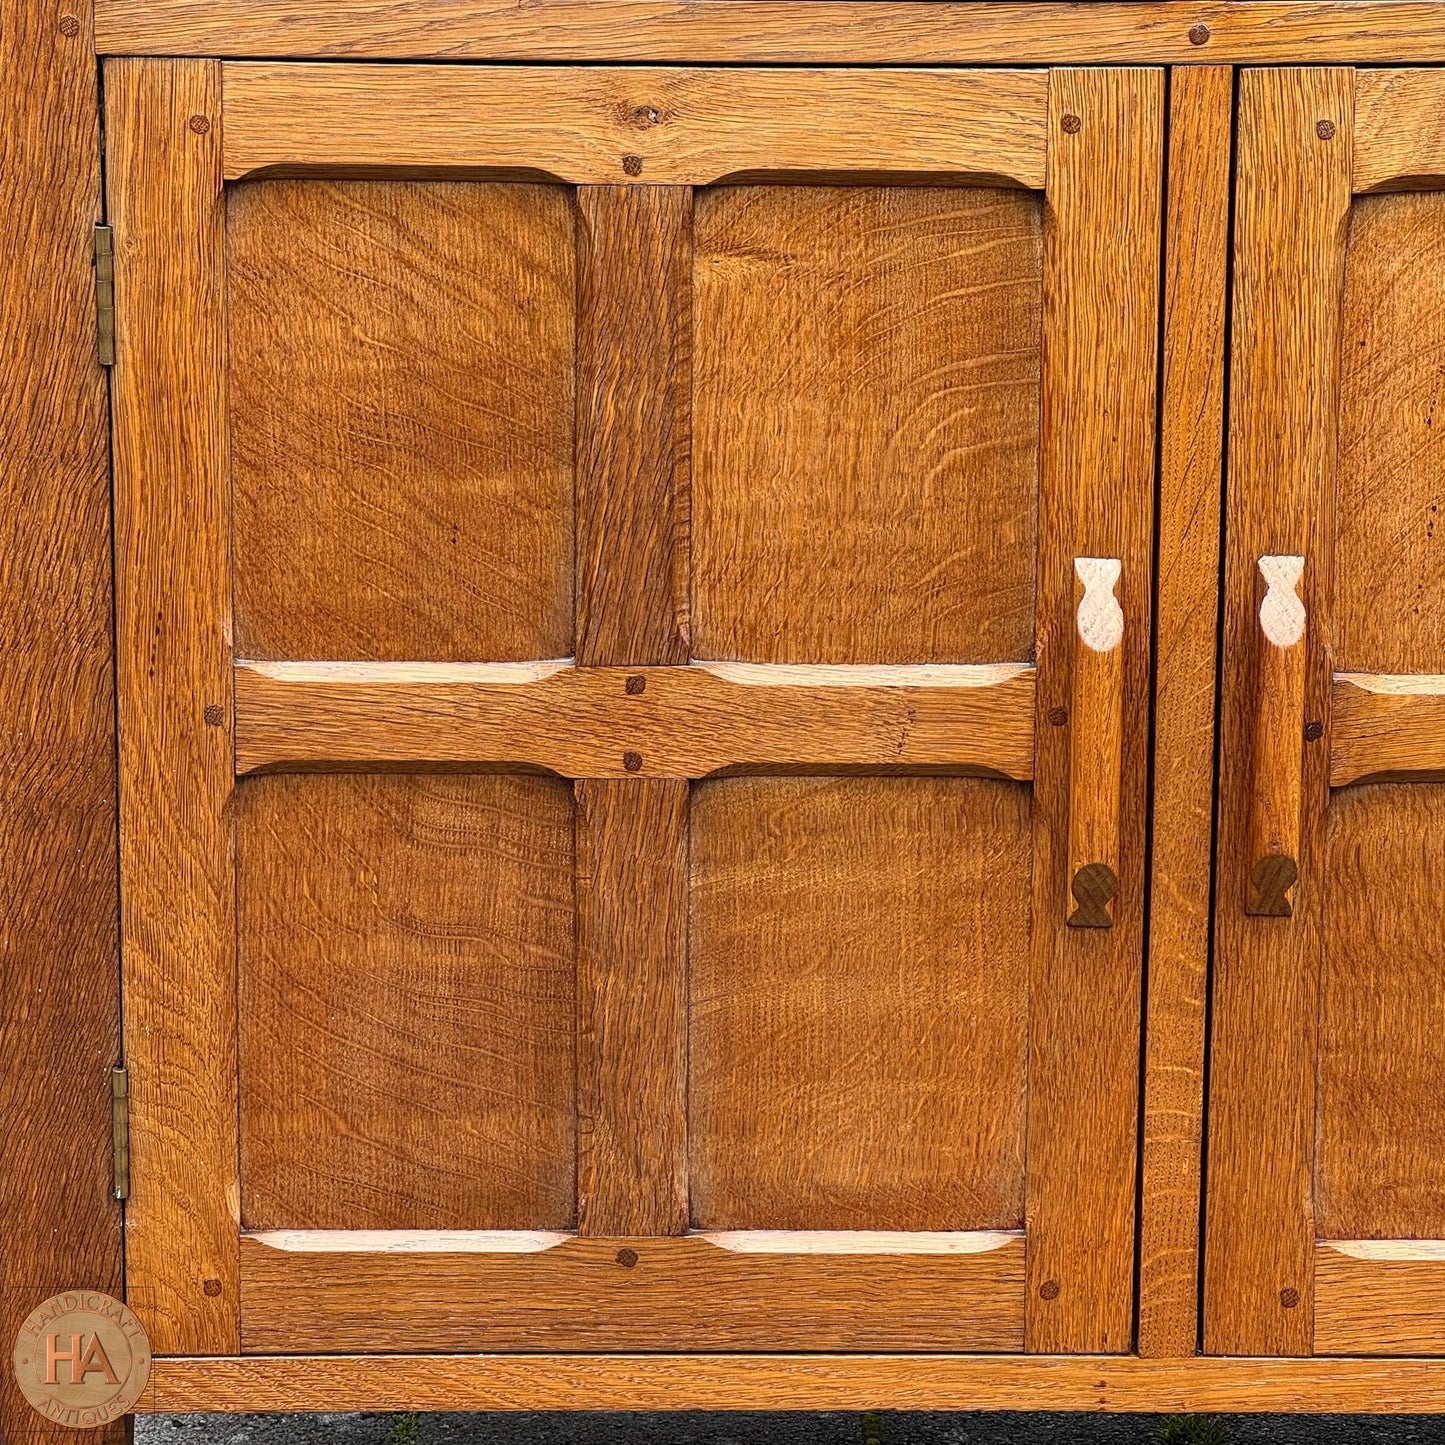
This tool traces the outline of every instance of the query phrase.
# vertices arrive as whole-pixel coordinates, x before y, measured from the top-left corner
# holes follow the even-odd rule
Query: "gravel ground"
[[[527,1413],[431,1414],[410,1417],[381,1414],[259,1415],[203,1415],[137,1418],[135,1445],[867,1445],[860,1415],[836,1413]],[[1159,1416],[1025,1413],[884,1413],[879,1418],[879,1445],[1157,1445],[1163,1422]],[[1185,1445],[1412,1445],[1418,1442],[1445,1443],[1445,1417],[1233,1415],[1213,1418],[1218,1429],[1170,1432]]]

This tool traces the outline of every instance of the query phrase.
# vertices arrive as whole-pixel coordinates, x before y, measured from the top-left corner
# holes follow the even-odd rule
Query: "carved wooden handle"
[[[1305,563],[1303,556],[1275,555],[1259,558],[1257,583],[1258,607],[1257,659],[1248,848],[1249,867],[1246,912],[1253,915],[1289,917],[1293,911],[1290,893],[1297,881],[1302,783],[1307,613],[1298,591]]]
[[[1077,582],[1070,730],[1069,876],[1074,905],[1067,921],[1070,927],[1111,927],[1118,884],[1123,717],[1124,617],[1114,591],[1121,573],[1121,561],[1113,558],[1076,558],[1074,564]]]

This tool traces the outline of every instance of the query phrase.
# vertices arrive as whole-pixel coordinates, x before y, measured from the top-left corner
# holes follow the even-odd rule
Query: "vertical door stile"
[[[1044,267],[1044,359],[1038,589],[1033,956],[1030,1013],[1026,1341],[1030,1352],[1123,1352],[1130,1346],[1141,977],[1152,500],[1164,84],[1162,70],[1052,70],[1050,83]],[[1109,830],[1070,822],[1109,805],[1110,789],[1095,795],[1070,786],[1071,730],[1113,715],[1109,707],[1072,718],[1074,658],[1122,647],[1122,776],[1117,790],[1117,877],[1092,895],[1084,919],[1068,922],[1102,875],[1098,858],[1070,878],[1068,837],[1111,836]],[[1097,625],[1113,608],[1097,591],[1081,612],[1076,606],[1076,560],[1111,559],[1120,565],[1113,593],[1123,614],[1122,635]]]
[[[225,405],[221,66],[210,61],[124,60],[106,65],[109,211],[115,228],[117,352],[113,378],[124,1033],[131,1090],[131,1188],[125,1227],[130,1296],[159,1355],[235,1354],[238,1338],[238,1185],[235,940],[231,805],[233,785],[232,680]]]
[[[687,557],[686,503],[690,460],[691,188],[587,185],[578,190],[581,242],[578,336],[577,523],[577,665],[638,668],[619,685],[622,705],[647,708],[648,669],[687,662],[686,601]],[[578,1230],[584,1236],[684,1234],[688,1226],[686,1094],[686,1003],[688,783],[677,779],[578,779]],[[627,772],[644,767],[642,753],[628,749],[621,760]]]

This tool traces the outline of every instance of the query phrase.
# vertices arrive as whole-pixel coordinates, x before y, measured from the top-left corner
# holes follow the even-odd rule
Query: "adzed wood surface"
[[[694,1228],[949,1230],[1015,1228],[1023,1223],[1026,1034],[1031,830],[1028,792],[1016,784],[966,778],[720,779],[695,789],[691,833],[688,1120]]]
[[[703,185],[764,174],[854,173],[963,178],[1037,187],[1044,179],[1045,71],[820,71],[612,67],[340,66],[227,62],[225,66],[226,179],[270,170],[459,170],[591,184]]]
[[[1039,432],[1041,240],[1042,205],[1035,195],[983,189],[774,187],[720,188],[698,195],[696,212],[692,637],[694,656],[785,663],[991,662],[1032,658]]]
[[[567,655],[572,649],[575,242],[572,198],[562,187],[367,181],[282,181],[237,185],[229,191],[226,228],[236,645],[239,655],[258,658],[504,661]]]
[[[317,1350],[368,1353],[404,1350],[771,1349],[849,1349],[1018,1350],[1022,1344],[1023,1239],[1019,1234],[997,1234],[976,1242],[987,1247],[935,1253],[755,1253],[725,1248],[703,1236],[610,1239],[570,1237],[541,1251],[450,1254],[281,1250],[243,1236],[243,1347],[249,1354]]]
[[[97,78],[91,40],[91,5],[4,0],[0,9],[0,207],[8,236],[0,261],[0,436],[0,740],[5,760],[0,779],[0,1127],[4,1139],[0,1191],[0,1340],[14,1342],[24,1317],[49,1296],[76,1285],[120,1295],[122,1282],[121,1208],[111,1195],[109,1071],[120,1055],[110,517],[105,379],[97,361],[91,227],[101,218]],[[22,1396],[9,1365],[0,1372],[0,1438],[42,1445],[94,1445],[125,1440],[125,1422],[82,1433],[45,1421]]]
[[[780,772],[851,768],[932,769],[1028,778],[1032,771],[1033,672],[1026,666],[911,668],[800,668],[718,664],[680,668],[573,668],[562,662],[521,667],[244,663],[236,669],[237,771],[364,764],[392,767],[461,764],[547,769],[566,777],[699,777],[728,768]]]
[[[237,940],[242,1224],[248,1228],[568,1228],[575,1218],[576,1130],[573,801],[566,784],[548,778],[315,774],[248,779],[237,797]]]
[[[224,233],[219,64],[141,60],[109,61],[105,74],[108,201],[115,232],[116,363],[112,373],[124,1036],[130,1095],[131,1192],[126,1208],[126,1284],[155,1351],[217,1355],[238,1349],[235,917],[230,811],[233,785],[232,678],[224,322]]]

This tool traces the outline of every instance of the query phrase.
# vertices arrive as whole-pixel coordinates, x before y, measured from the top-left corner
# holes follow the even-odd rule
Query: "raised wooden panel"
[[[250,1228],[564,1228],[575,1216],[573,810],[570,788],[556,780],[510,777],[371,775],[294,775],[250,780],[241,788],[238,833],[242,1221]]]
[[[689,1124],[693,1224],[698,1228],[951,1230],[1012,1227],[1022,1223],[1030,850],[1030,794],[1017,785],[980,779],[722,779],[694,789],[691,837]]]
[[[1041,201],[1031,193],[980,189],[739,187],[699,193],[695,213],[694,316],[693,655],[778,662],[898,662],[1027,660],[1032,657],[1040,399]]]
[[[1324,957],[1321,1002],[1315,1211],[1317,1233],[1326,1238],[1445,1238],[1445,910],[1445,789],[1427,784],[1351,788],[1333,795],[1329,812]],[[1445,1315],[1445,1294],[1435,1304]]]
[[[227,224],[237,652],[256,658],[511,660],[567,655],[572,647],[575,245],[572,201],[563,187],[371,181],[282,180],[241,184],[229,192]]]
[[[1346,258],[1341,380],[1338,523],[1334,666],[1343,672],[1445,674],[1445,365],[1445,192],[1358,197],[1352,208]]]

